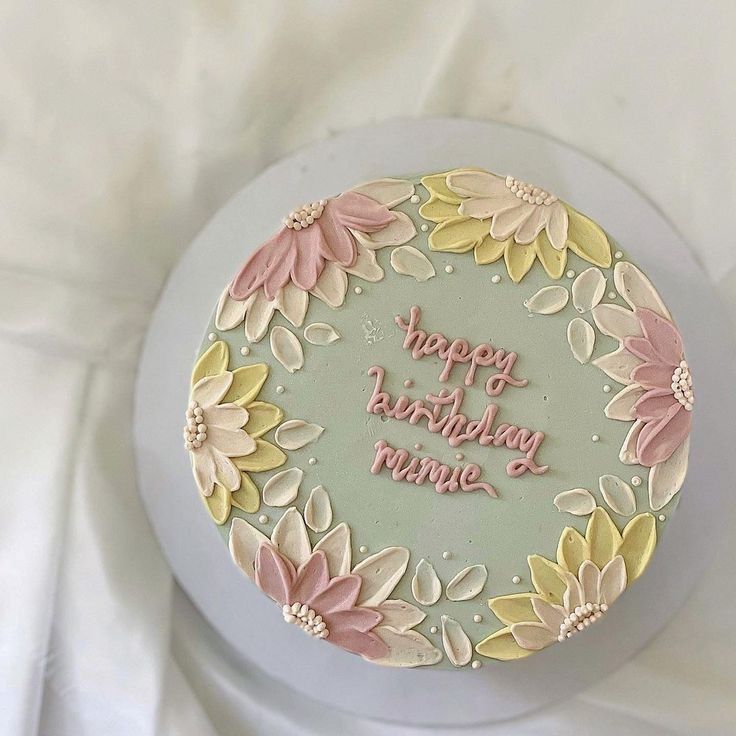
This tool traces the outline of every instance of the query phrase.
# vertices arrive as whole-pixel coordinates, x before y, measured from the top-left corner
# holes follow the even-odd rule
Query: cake
[[[539,186],[477,169],[459,169],[416,177],[379,179],[303,205],[290,212],[225,285],[205,332],[193,369],[183,437],[198,492],[243,575],[243,585],[255,585],[273,601],[273,616],[376,664],[397,667],[478,668],[488,660],[514,661],[569,640],[608,616],[619,596],[642,576],[674,512],[686,474],[694,393],[681,337],[659,293],[626,250],[592,220]]]

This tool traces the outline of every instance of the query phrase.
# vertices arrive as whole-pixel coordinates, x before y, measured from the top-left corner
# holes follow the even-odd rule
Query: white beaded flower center
[[[293,605],[284,604],[282,608],[283,617],[286,622],[296,624],[305,632],[317,638],[326,639],[329,635],[329,631],[326,624],[320,615],[306,605],[296,601]]]
[[[307,227],[315,222],[323,213],[327,200],[323,199],[322,200],[305,204],[299,208],[290,212],[283,220],[284,225],[290,229],[299,230]]]
[[[694,394],[692,388],[692,379],[687,362],[683,359],[673,373],[671,383],[671,388],[675,397],[682,406],[688,411],[692,411],[694,403]]]
[[[556,196],[549,193],[541,188],[509,176],[507,176],[505,180],[506,187],[518,198],[529,203],[539,205],[550,205],[559,200]]]
[[[561,642],[572,637],[576,632],[585,630],[594,622],[598,620],[608,609],[607,604],[600,604],[588,602],[575,608],[574,612],[570,613],[560,625],[560,632],[558,636],[558,641]]]
[[[197,448],[200,448],[207,438],[207,427],[204,421],[204,411],[196,401],[190,401],[189,405],[186,411],[186,425],[184,426],[183,433],[185,444],[185,448],[190,451]]]

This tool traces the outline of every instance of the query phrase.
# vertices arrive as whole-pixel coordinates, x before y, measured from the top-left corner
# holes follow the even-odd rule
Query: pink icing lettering
[[[500,372],[489,377],[485,384],[485,390],[488,396],[499,396],[507,384],[521,388],[528,384],[528,379],[517,379],[510,375],[518,356],[515,352],[507,352],[503,349],[496,349],[488,343],[483,343],[471,349],[467,340],[458,338],[450,342],[444,335],[436,332],[428,335],[426,331],[419,329],[421,310],[418,306],[412,306],[408,323],[399,315],[394,318],[397,326],[406,333],[403,343],[403,348],[411,351],[412,358],[416,360],[436,354],[445,362],[444,366],[439,376],[440,381],[445,382],[449,379],[455,364],[470,364],[464,378],[464,385],[469,386],[473,385],[478,367],[496,367]]]
[[[394,449],[383,440],[379,440],[375,445],[375,457],[370,469],[372,474],[378,474],[384,467],[391,471],[392,480],[422,485],[428,480],[434,484],[436,492],[442,494],[446,493],[484,491],[490,496],[495,498],[499,495],[494,487],[478,480],[481,474],[481,468],[475,464],[469,464],[464,467],[451,467],[432,458],[426,457],[422,458],[412,457],[406,449]]]

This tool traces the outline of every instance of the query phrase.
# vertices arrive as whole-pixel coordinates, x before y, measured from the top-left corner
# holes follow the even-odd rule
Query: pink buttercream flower
[[[692,388],[692,380],[687,363],[684,359],[682,339],[676,327],[668,320],[648,309],[637,308],[634,313],[639,320],[643,336],[630,336],[623,340],[624,348],[645,362],[633,369],[630,377],[646,391],[633,405],[633,414],[643,425],[636,441],[636,455],[639,463],[647,467],[651,467],[668,459],[690,434],[694,399]]]
[[[313,552],[299,568],[267,542],[261,542],[255,557],[255,582],[268,596],[281,605],[285,621],[297,624],[306,632],[318,638],[323,638],[344,649],[371,659],[376,659],[387,656],[389,648],[379,636],[371,631],[383,620],[382,614],[373,609],[355,606],[362,584],[361,576],[354,574],[339,575],[330,579],[326,554],[320,550]]]
[[[306,292],[313,289],[327,262],[334,262],[348,268],[354,265],[358,255],[357,245],[352,231],[363,233],[374,233],[386,227],[397,218],[386,206],[365,195],[350,191],[331,199],[310,203],[290,213],[281,229],[250,257],[230,285],[229,294],[235,300],[245,300],[262,287],[268,300],[276,299],[280,289],[290,282]]]

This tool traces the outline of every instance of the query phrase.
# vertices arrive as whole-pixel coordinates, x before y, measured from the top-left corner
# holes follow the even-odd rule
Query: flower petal
[[[291,589],[295,581],[296,573],[294,566],[291,561],[281,554],[268,542],[262,542],[257,549],[255,560],[255,582],[263,592],[279,604],[293,604],[297,599],[292,600]]]
[[[343,304],[348,285],[348,280],[345,271],[334,263],[327,263],[321,275],[311,291],[312,294],[333,308],[339,307]]]
[[[331,577],[335,577],[348,574],[351,567],[351,535],[349,526],[343,521],[332,530],[321,538],[314,548],[315,550],[322,550],[325,554],[327,559],[328,567]]]
[[[632,308],[648,309],[669,320],[671,316],[658,293],[649,280],[635,265],[625,261],[619,261],[614,267],[614,281],[617,291]]]
[[[370,556],[354,567],[353,573],[360,576],[363,582],[361,588],[358,604],[364,606],[377,606],[387,598],[396,586],[406,570],[409,558],[409,551],[402,547],[388,547],[375,554]]]
[[[600,603],[600,580],[601,574],[599,569],[594,563],[589,560],[585,560],[581,564],[577,573],[582,589],[585,602]]]
[[[263,290],[259,290],[255,293],[255,297],[246,312],[244,329],[245,335],[249,342],[259,342],[265,335],[273,315],[276,303],[268,300]]]
[[[571,572],[576,573],[583,561],[590,559],[590,548],[586,539],[575,529],[571,527],[566,527],[563,531],[558,542],[557,553],[557,563],[563,568]]]
[[[248,513],[256,513],[260,506],[260,493],[257,487],[250,477],[245,473],[241,473],[241,481],[240,488],[236,491],[232,492],[230,498],[232,505]]]
[[[500,621],[506,625],[510,625],[518,622],[534,620],[533,600],[540,597],[535,594],[525,593],[519,593],[493,598],[488,601],[489,608]]]
[[[338,631],[351,631],[368,632],[383,621],[381,613],[374,609],[364,608],[353,608],[349,609],[336,611],[329,615],[329,627],[331,640]]]
[[[532,650],[525,649],[519,646],[511,632],[510,626],[496,632],[480,642],[476,645],[475,650],[480,655],[503,661],[508,661],[517,660],[528,656],[532,654]]]
[[[293,373],[301,369],[304,364],[304,356],[303,349],[299,340],[292,332],[285,327],[278,325],[271,330],[270,339],[270,343],[271,351],[273,355],[289,373]]]
[[[205,446],[197,450],[190,452],[190,459],[195,480],[200,491],[204,496],[208,496],[213,493],[214,485],[216,480],[214,459],[208,447]]]
[[[264,384],[269,374],[269,368],[266,364],[260,363],[245,366],[238,368],[232,372],[232,384],[223,399],[223,403],[234,403],[242,406],[247,407],[255,400]]]
[[[477,198],[490,197],[507,194],[509,190],[506,184],[506,179],[488,172],[473,170],[456,170],[447,174],[446,179],[447,186],[450,191],[463,197],[473,197]]]
[[[520,199],[520,204],[515,208],[506,210],[495,215],[491,221],[490,232],[491,236],[498,240],[504,240],[514,235],[517,243],[516,234],[526,220],[535,213],[535,206],[523,203]],[[519,243],[523,245],[527,245],[527,243]]]
[[[446,252],[463,253],[481,244],[489,235],[489,223],[471,218],[457,216],[440,223],[429,235],[428,242],[430,250]]]
[[[390,209],[400,204],[410,198],[415,192],[414,184],[410,181],[402,179],[388,178],[384,178],[378,180],[370,181],[353,188],[352,191],[368,197]]]
[[[637,444],[637,456],[639,463],[647,467],[651,467],[667,460],[675,451],[686,440],[690,433],[692,421],[692,414],[676,401],[661,420],[646,423],[638,437]]]
[[[563,623],[565,616],[565,610],[560,606],[549,603],[541,599],[532,599],[532,604],[535,614],[542,624],[550,630],[553,631],[559,630],[560,625]]]
[[[636,449],[639,435],[644,426],[644,422],[640,420],[636,420],[630,428],[623,442],[619,452],[619,458],[622,463],[628,465],[638,464],[637,452]]]
[[[191,381],[191,385],[195,386],[202,378],[224,373],[227,369],[229,360],[229,349],[226,342],[219,340],[212,344],[200,357],[195,364],[192,372]]]
[[[566,588],[563,597],[563,605],[566,611],[571,612],[584,603],[582,586],[575,575],[565,571]]]
[[[602,333],[610,336],[616,338],[621,341],[627,336],[637,337],[643,335],[639,321],[634,312],[619,305],[606,303],[597,305],[592,311],[593,318],[598,328]]]
[[[383,640],[376,634],[372,631],[368,632],[362,632],[350,629],[334,631],[334,634],[331,629],[328,641],[348,651],[361,656],[371,661],[377,661],[387,656],[389,652],[389,648]]]
[[[473,653],[473,649],[471,641],[459,622],[455,619],[446,615],[441,616],[443,646],[449,660],[453,666],[458,667],[464,666],[470,662]]]
[[[543,205],[535,205],[531,213],[517,229],[515,235],[516,242],[522,244],[531,244],[546,226],[548,219],[548,213]]]
[[[226,331],[234,328],[243,322],[248,304],[247,300],[236,300],[231,297],[229,291],[229,287],[226,287],[219,298],[215,318],[215,326],[217,330]]]
[[[281,450],[270,443],[260,439],[256,439],[256,450],[249,455],[242,457],[234,458],[233,462],[240,470],[248,472],[265,472],[281,466],[286,462],[286,456]]]
[[[369,282],[377,282],[382,280],[384,276],[384,270],[378,265],[375,252],[359,243],[357,249],[357,258],[353,265],[345,268],[346,272]]]
[[[216,405],[225,397],[233,381],[233,374],[227,371],[219,374],[206,376],[197,381],[191,391],[191,400],[197,402],[201,407],[206,408]]]
[[[542,623],[528,622],[530,623],[519,623],[511,625],[511,631],[512,635],[521,648],[533,651],[538,651],[556,642],[558,637],[552,632]]]
[[[514,283],[519,283],[531,268],[535,260],[536,254],[534,246],[528,245],[520,245],[512,241],[510,241],[504,252],[504,256],[508,274]]]
[[[646,308],[638,308],[635,313],[639,319],[646,338],[649,340],[662,362],[675,366],[682,360],[684,350],[682,341],[679,331],[669,320],[665,319],[658,314]]]
[[[645,390],[637,384],[632,384],[627,386],[615,395],[612,400],[608,403],[604,409],[605,416],[611,419],[623,421],[630,421],[636,419],[633,411],[633,407],[640,397],[644,395]]]
[[[534,241],[535,251],[540,262],[548,275],[553,279],[557,279],[561,278],[564,272],[567,261],[567,251],[564,247],[560,249],[555,248],[551,243],[546,232],[541,231]]]
[[[218,484],[215,484],[213,493],[208,496],[204,496],[203,499],[212,518],[216,524],[221,525],[225,523],[229,517],[231,509],[230,491]]]
[[[253,453],[256,448],[255,440],[251,437],[242,429],[231,430],[216,426],[207,426],[207,442],[211,443],[214,447],[224,455],[228,457],[238,457],[247,455]]]
[[[618,551],[619,555],[624,559],[627,577],[629,584],[637,579],[645,570],[653,554],[657,541],[656,522],[653,514],[645,513],[637,516],[628,523],[623,531],[623,541]]]
[[[638,366],[632,371],[631,378],[642,386],[647,389],[666,389],[670,387],[672,380],[673,367],[662,363],[645,363]]]
[[[610,267],[612,261],[610,244],[603,230],[594,222],[571,207],[567,207],[568,219],[567,246],[578,256],[598,266],[606,268]]]
[[[661,363],[662,359],[654,349],[650,341],[644,337],[635,337],[625,337],[623,341],[624,347],[630,352],[644,361],[651,363]]]
[[[611,378],[619,383],[627,385],[632,383],[634,379],[633,372],[636,368],[642,365],[642,361],[623,347],[619,347],[616,351],[605,355],[592,361],[592,364],[600,369]]]
[[[283,226],[275,235],[270,238],[251,255],[231,283],[229,288],[230,296],[236,300],[244,300],[262,288],[267,281],[270,295],[274,296],[278,290],[286,283],[291,265],[298,246],[293,241],[296,232]]]
[[[396,246],[404,244],[416,236],[416,228],[410,217],[406,214],[402,212],[393,212],[394,220],[387,226],[373,233],[364,233],[357,230],[353,232],[354,236],[359,244],[366,249],[374,250],[389,246]]]
[[[474,258],[477,265],[484,265],[496,262],[503,256],[506,249],[510,244],[511,239],[504,241],[497,241],[487,235],[480,244],[476,245],[474,251]]]
[[[627,571],[624,559],[620,554],[615,557],[605,566],[601,572],[600,585],[600,602],[611,606],[626,588],[627,582]]]
[[[236,430],[242,428],[249,420],[249,412],[242,407],[232,403],[226,403],[208,407],[204,414],[204,418],[207,426],[215,426],[230,430]]]
[[[294,601],[308,602],[318,593],[325,589],[330,581],[326,558],[323,552],[316,551],[298,568],[291,592]]]
[[[385,206],[370,197],[352,190],[345,192],[334,199],[328,201],[325,209],[335,221],[344,227],[366,233],[376,232],[390,225],[395,219],[397,213],[392,212]],[[347,265],[350,263],[343,258],[339,261]]]
[[[565,571],[556,564],[539,555],[532,555],[528,557],[528,563],[531,573],[532,582],[539,594],[549,601],[555,603],[561,603],[564,592],[566,588],[565,576]]]
[[[231,459],[218,451],[216,447],[212,447],[211,451],[215,466],[215,476],[217,481],[227,489],[231,491],[239,489],[241,478],[240,474]]]
[[[605,510],[598,506],[591,516],[588,523],[585,536],[590,546],[591,554],[589,559],[600,568],[606,564],[616,555],[622,540],[620,533]]]
[[[249,435],[254,438],[258,438],[278,425],[281,421],[283,417],[283,411],[278,407],[270,403],[259,401],[255,401],[248,404],[248,412],[249,416],[245,428]]]
[[[325,616],[336,611],[349,609],[356,605],[356,601],[361,587],[361,578],[353,573],[331,579],[327,586],[305,602]]]
[[[261,532],[240,517],[235,517],[232,522],[229,537],[229,548],[233,560],[250,579],[255,580],[254,562],[258,548],[263,543],[268,543],[268,538]]]
[[[642,395],[633,406],[633,413],[636,418],[646,422],[649,422],[661,419],[670,409],[675,403],[680,404],[674,398],[672,391],[669,389],[651,389]]]
[[[387,626],[377,626],[372,633],[378,635],[388,648],[388,654],[372,661],[379,665],[406,668],[434,665],[442,659],[442,652],[438,649],[425,637],[421,634],[412,630],[404,632],[399,632]]]
[[[664,507],[681,488],[684,482],[688,464],[689,444],[688,437],[673,453],[668,459],[661,463],[655,465],[650,469],[648,481],[650,507],[656,511]]]
[[[546,228],[546,232],[552,247],[558,251],[562,251],[565,247],[568,235],[569,219],[567,210],[562,203],[556,202],[549,206],[550,211]]]
[[[306,527],[303,518],[295,507],[291,507],[285,512],[272,531],[271,540],[274,546],[296,566],[303,564],[308,558],[312,551]]]
[[[375,609],[383,615],[382,625],[392,628],[400,632],[405,632],[420,624],[426,618],[426,614],[414,605],[403,600],[392,600],[388,599],[381,604]]]
[[[305,319],[309,299],[308,292],[289,282],[280,290],[275,300],[275,306],[288,321],[295,327],[300,327]]]

